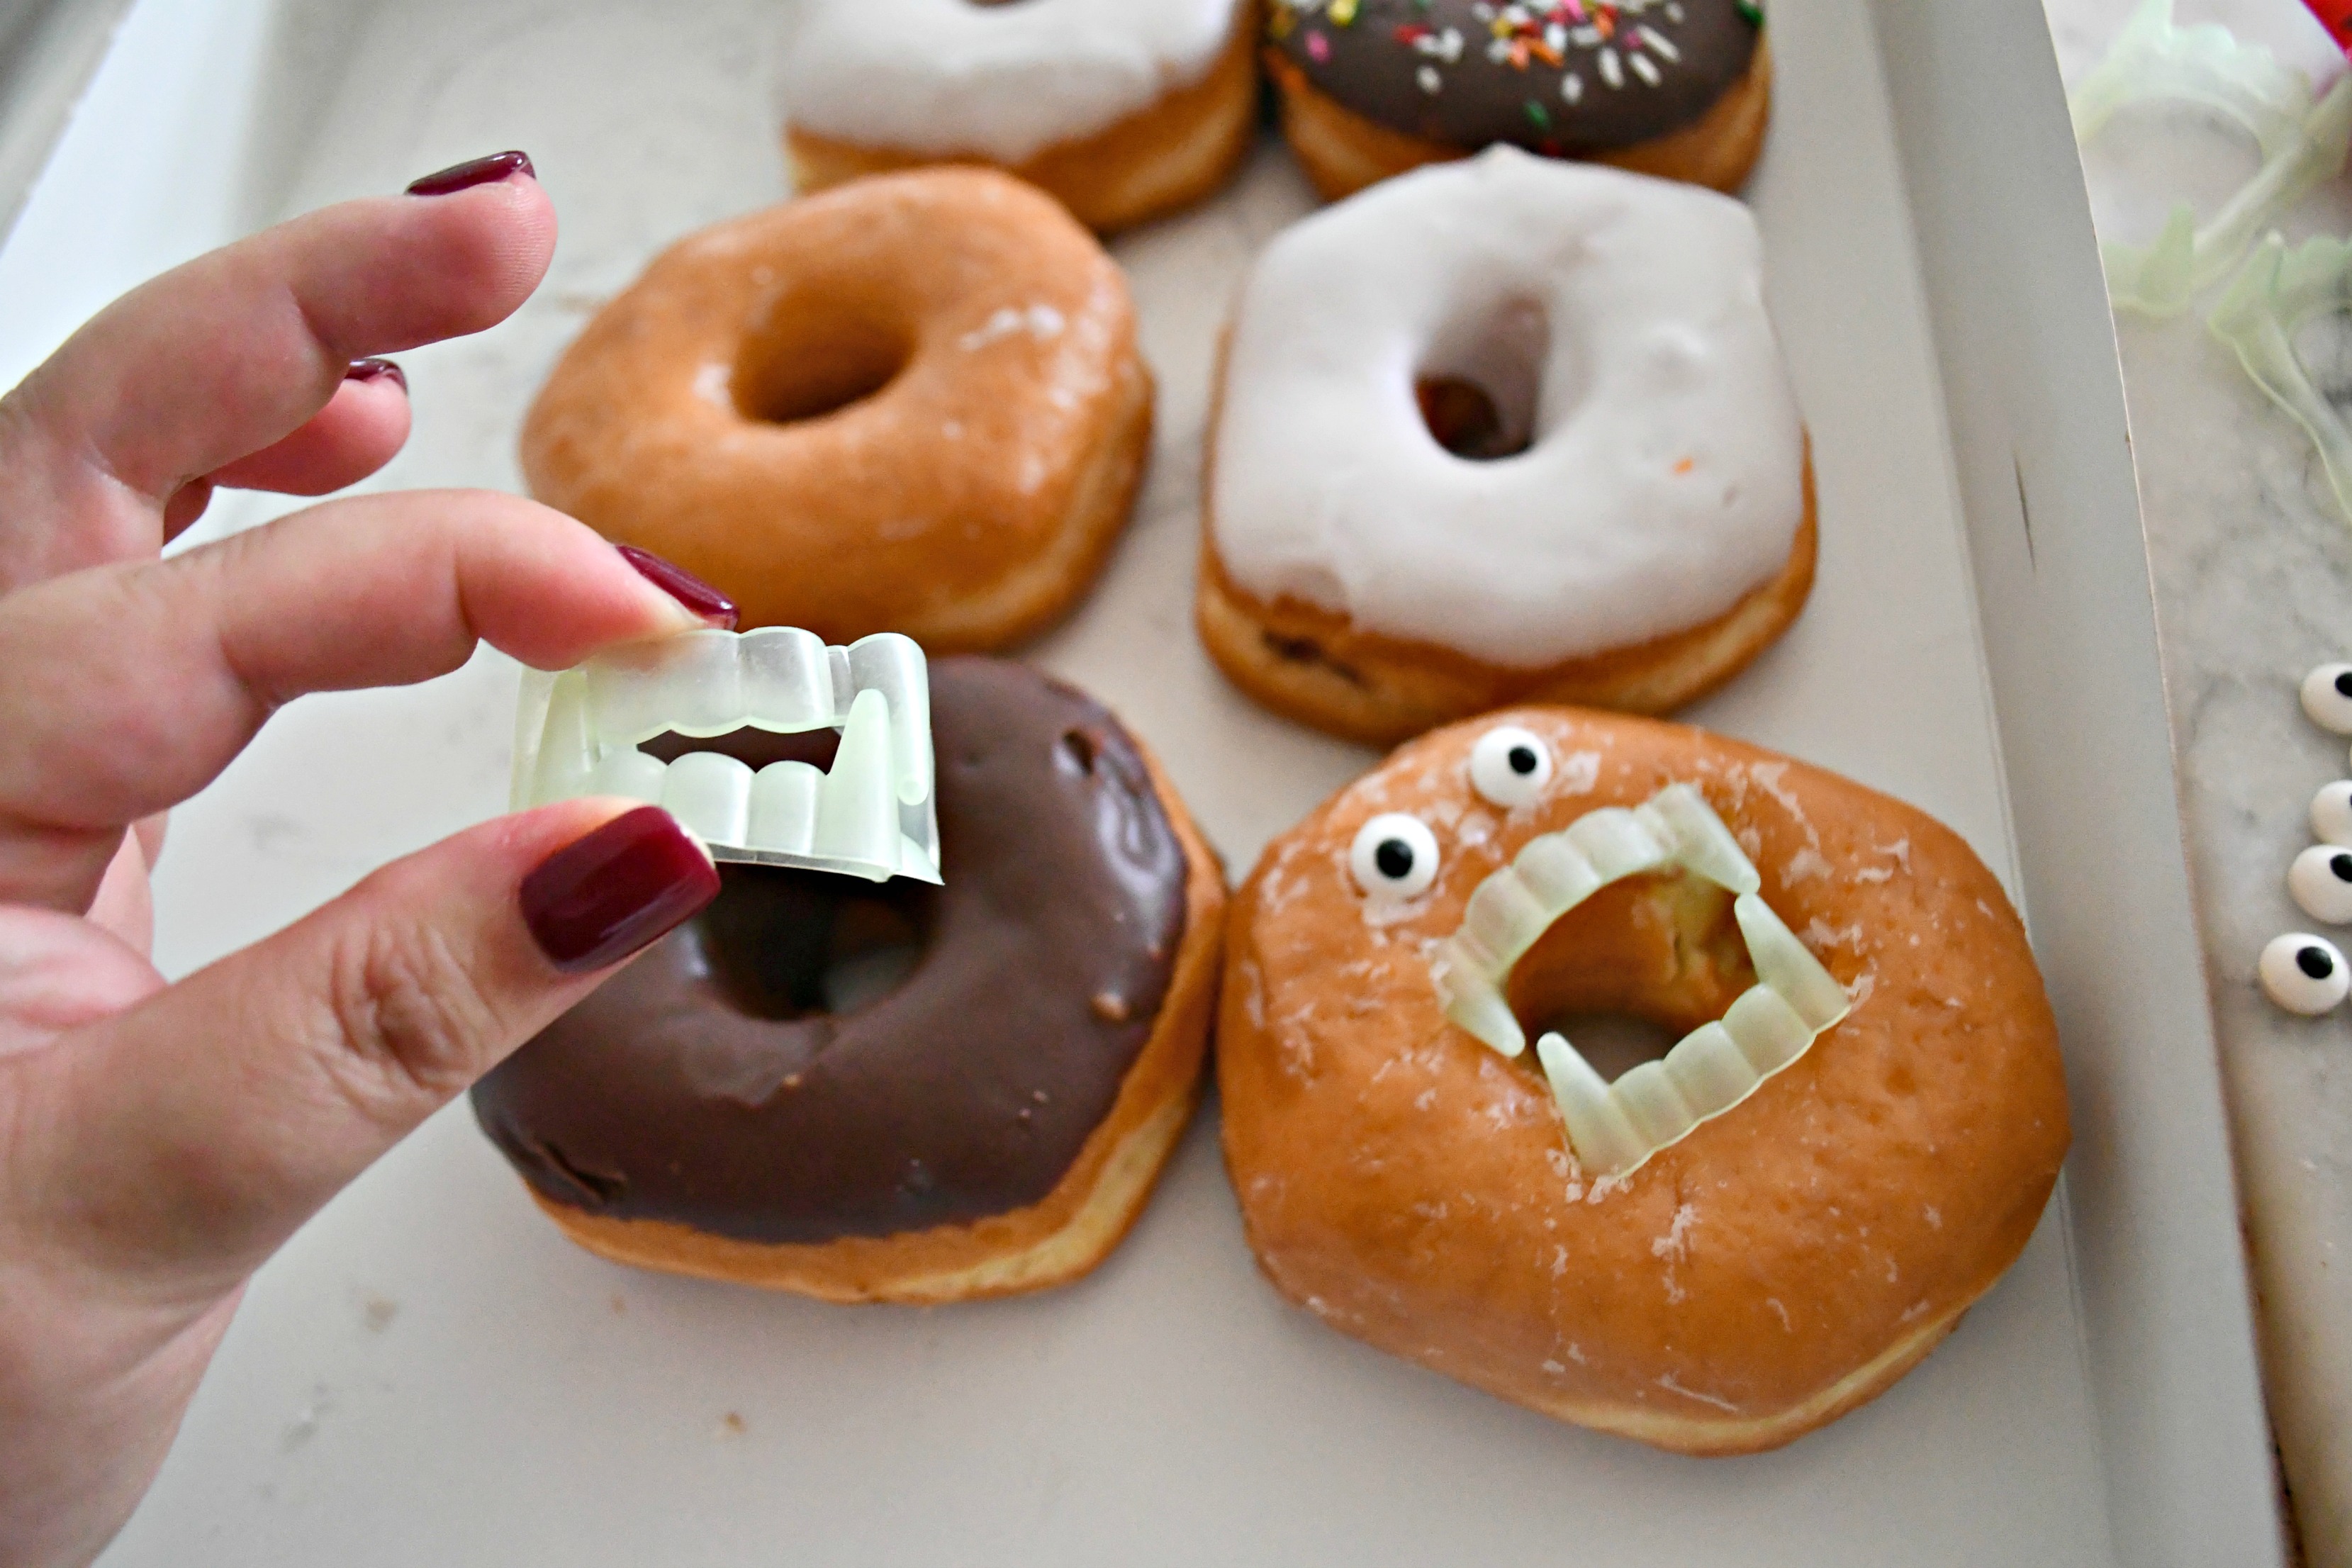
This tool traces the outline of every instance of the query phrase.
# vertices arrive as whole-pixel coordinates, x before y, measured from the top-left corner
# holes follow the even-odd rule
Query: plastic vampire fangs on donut
[[[1526,844],[1511,863],[1486,877],[1470,897],[1460,929],[1437,946],[1432,971],[1449,1020],[1508,1058],[1525,1051],[1525,1035],[1504,994],[1511,969],[1557,920],[1612,882],[1643,874],[1679,868],[1734,893],[1734,915],[1759,979],[1720,1018],[1691,1031],[1660,1060],[1637,1065],[1611,1084],[1560,1033],[1545,1033],[1537,1052],[1580,1163],[1601,1176],[1622,1177],[1706,1121],[1735,1109],[1773,1075],[1793,1063],[1852,1008],[1847,993],[1759,895],[1759,876],[1729,831],[1696,789],[1675,783],[1640,806],[1600,808]]]
[[[717,860],[831,871],[882,882],[897,875],[940,883],[927,666],[920,646],[895,632],[868,636],[843,648],[798,628],[769,627],[740,633],[709,628],[612,649],[558,675],[529,670],[523,686],[511,792],[515,810],[588,795],[618,795],[661,805],[707,842]],[[757,771],[717,751],[689,752],[667,763],[637,748],[661,733],[705,739],[746,728],[793,734],[826,727],[841,731],[840,745],[829,773],[802,762],[779,761]]]

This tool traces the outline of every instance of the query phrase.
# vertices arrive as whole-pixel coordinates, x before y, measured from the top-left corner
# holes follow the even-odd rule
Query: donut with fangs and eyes
[[[1228,178],[1252,143],[1256,122],[1255,8],[1250,0],[808,0],[787,43],[782,71],[786,149],[802,191],[926,163],[992,163],[1050,193],[1089,227],[1110,231],[1202,200]]]
[[[1730,192],[1744,183],[1760,150],[1769,113],[1770,68],[1760,9],[1749,0],[1530,0],[1498,6],[1481,0],[1272,0],[1267,66],[1282,94],[1286,135],[1319,192],[1333,199],[1410,169],[1503,142],[1548,155],[1589,160]]]
[[[487,1075],[472,1092],[477,1118],[541,1206],[575,1242],[619,1261],[844,1300],[944,1301],[1045,1289],[1081,1276],[1108,1254],[1139,1214],[1198,1100],[1226,895],[1222,870],[1152,758],[1108,710],[1079,692],[1009,661],[956,657],[929,666],[940,886],[904,874],[878,883],[813,869],[723,864],[719,897]],[[721,753],[747,769],[841,769],[831,733],[709,732],[649,741],[650,763]]]
[[[1436,724],[1517,701],[1556,701],[1642,712],[1666,712],[1730,679],[1794,622],[1813,582],[1817,526],[1806,433],[1763,300],[1761,242],[1748,209],[1712,192],[1501,148],[1392,181],[1293,226],[1265,248],[1241,290],[1226,341],[1210,433],[1196,620],[1205,646],[1233,681],[1277,711],[1349,738],[1387,744]]]
[[[596,315],[562,357],[527,414],[519,447],[531,494],[616,541],[646,548],[719,586],[740,605],[743,626],[802,626],[837,645],[882,632],[905,633],[934,653],[993,650],[1032,636],[1066,613],[1100,568],[1129,511],[1149,446],[1154,396],[1123,274],[1091,235],[1036,188],[985,168],[936,168],[874,178],[729,220],[676,242]]]
[[[1992,875],[1957,836],[1922,813],[1822,770],[1688,727],[1561,708],[1522,708],[1446,728],[1411,742],[1268,847],[1231,913],[1217,1057],[1227,1161],[1254,1252],[1278,1290],[1345,1333],[1555,1417],[1695,1455],[1749,1452],[1784,1444],[1877,1394],[1926,1355],[2020,1253],[2050,1197],[2070,1135],[2054,1022],[2021,924]],[[1616,1037],[1609,1014],[1665,1027],[1672,1048],[1618,1071],[1587,1056]]]

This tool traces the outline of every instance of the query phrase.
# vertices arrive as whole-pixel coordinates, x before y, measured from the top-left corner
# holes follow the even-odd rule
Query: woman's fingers
[[[0,590],[156,548],[160,510],[187,486],[289,438],[335,399],[352,361],[479,331],[507,317],[536,287],[551,254],[556,226],[551,207],[519,155],[476,183],[428,194],[349,202],[302,216],[186,264],[134,290],[93,319],[0,405]],[[179,521],[202,508],[179,505]]]
[[[354,361],[343,382],[323,408],[285,438],[205,476],[186,481],[167,500],[163,510],[163,537],[174,538],[203,515],[217,486],[321,496],[363,479],[386,464],[406,440],[410,420],[404,376],[394,363],[379,357]]]
[[[281,440],[215,470],[208,477],[214,485],[309,496],[325,495],[375,473],[399,451],[409,433],[410,413],[404,374],[389,359],[369,358],[355,361],[324,406]]]
[[[593,988],[610,966],[673,927],[716,896],[719,879],[705,852],[664,812],[624,800],[573,801],[480,826],[387,868],[287,931],[203,971],[121,1014],[60,1037],[20,1081],[19,1130],[31,1142],[12,1172],[46,1248],[199,1301],[242,1279],[333,1194],[425,1118]]]
[[[577,522],[527,500],[485,491],[392,493],[333,501],[169,560],[77,573],[0,598],[0,901],[86,910],[126,826],[188,797],[220,772],[276,707],[305,692],[416,682],[457,668],[484,639],[530,665],[561,668],[603,647],[734,620],[732,604],[660,562],[643,566]]]

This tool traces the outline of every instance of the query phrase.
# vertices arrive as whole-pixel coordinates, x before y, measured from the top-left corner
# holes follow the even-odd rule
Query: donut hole
[[[1495,460],[1524,453],[1532,445],[1538,423],[1544,372],[1551,349],[1549,319],[1538,301],[1514,300],[1450,322],[1433,341],[1414,377],[1414,395],[1424,427],[1440,448],[1469,461]]]
[[[1733,913],[1731,893],[1701,879],[1676,874],[1631,878],[1603,889],[1554,922],[1512,969],[1506,998],[1530,1040],[1554,1029],[1570,1042],[1599,1074],[1612,1081],[1640,1062],[1658,1059],[1688,1031],[1720,1017],[1757,977]]]
[[[821,1015],[845,1015],[868,1008],[899,988],[919,965],[936,930],[937,888],[900,878],[880,884],[802,868],[721,864],[719,895],[689,925],[688,936],[699,945],[703,966],[731,1005],[750,1016],[781,1022]],[[732,756],[755,770],[778,761],[795,761],[829,771],[836,756],[840,736],[830,729],[787,734],[748,728],[701,740],[665,732],[640,748],[667,763],[689,752],[708,749]]]
[[[778,425],[803,423],[842,412],[879,394],[905,370],[914,354],[914,340],[901,322],[878,311],[864,311],[830,301],[821,309],[815,303],[783,300],[772,310],[767,324],[746,342],[731,377],[730,393],[737,410],[747,419]]]
[[[749,1016],[775,1022],[857,1013],[880,1002],[901,987],[920,965],[936,928],[937,888],[903,879],[878,884],[800,868],[721,865],[719,894],[695,921],[709,973],[735,1007]]]

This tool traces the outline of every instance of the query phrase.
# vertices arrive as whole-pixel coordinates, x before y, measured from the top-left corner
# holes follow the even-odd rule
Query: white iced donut
[[[1655,712],[1681,704],[1731,676],[1793,619],[1811,584],[1814,533],[1806,435],[1763,300],[1760,238],[1747,207],[1710,191],[1498,148],[1389,181],[1290,227],[1268,247],[1244,285],[1230,331],[1212,444],[1201,623],[1213,653],[1245,689],[1307,721],[1370,740],[1392,739],[1464,713],[1536,698]]]
[[[1092,227],[1116,227],[1206,194],[1230,169],[1248,142],[1255,104],[1253,11],[1247,0],[806,0],[786,44],[780,82],[791,152],[803,189],[910,163],[955,159],[989,161],[1045,186]]]

